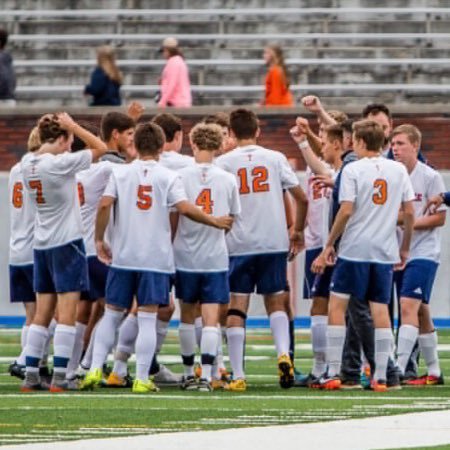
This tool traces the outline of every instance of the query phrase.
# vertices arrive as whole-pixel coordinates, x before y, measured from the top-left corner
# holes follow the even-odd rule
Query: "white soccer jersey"
[[[24,187],[24,184],[20,162],[13,166],[10,172],[8,187],[8,200],[10,215],[10,244],[9,263],[12,265],[27,265],[33,263],[33,253],[34,225],[36,213],[36,207],[28,192]]]
[[[392,264],[399,262],[399,247],[396,235],[396,226],[399,212],[402,202],[414,200],[414,193],[405,167],[400,163],[380,157],[364,158],[347,165],[343,168],[338,202],[349,201],[354,203],[354,210],[343,234],[338,253],[339,257],[350,260],[365,262]]]
[[[134,270],[143,270],[170,273],[174,273],[174,265],[169,216],[169,207],[187,199],[181,180],[177,173],[166,168],[154,160],[136,160],[129,164],[114,166],[107,186],[103,196],[115,197],[112,251],[112,267]]]
[[[180,270],[199,272],[215,272],[228,270],[228,253],[224,231],[195,222],[186,217],[180,216],[174,244],[175,267]],[[202,163],[183,169],[179,172],[189,201],[201,208],[204,212],[215,216],[238,215],[240,211],[240,204],[237,183],[233,176],[215,165]]]
[[[77,180],[83,228],[83,237],[85,244],[87,256],[96,256],[96,251],[94,234],[97,211],[99,202],[103,194],[109,179],[112,169],[112,163],[106,161],[102,161],[91,165],[89,169],[82,171],[77,174]]]
[[[57,155],[48,153],[38,154],[29,153],[23,157],[21,164],[25,185],[37,207],[37,219],[35,225],[35,232],[34,249],[47,249],[63,245],[83,237],[81,216],[78,195],[76,173],[88,169],[92,161],[92,153],[88,149],[74,153],[67,152]]]
[[[236,177],[239,188],[241,207],[241,212],[227,236],[228,249],[231,256],[283,252],[287,252],[289,248],[289,241],[283,199],[283,190],[300,185],[297,177],[283,154],[279,152],[266,149],[257,145],[240,147],[216,159],[216,164]]]
[[[175,151],[164,151],[159,155],[159,160],[160,164],[169,169],[176,171],[195,164],[195,161],[193,157],[181,154]]]

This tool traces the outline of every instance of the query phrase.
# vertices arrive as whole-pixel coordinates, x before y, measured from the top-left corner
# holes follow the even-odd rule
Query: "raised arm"
[[[309,111],[317,115],[317,116],[323,124],[327,126],[336,124],[336,122],[326,111],[323,107],[319,98],[313,95],[309,95],[302,98],[302,103],[305,108]]]

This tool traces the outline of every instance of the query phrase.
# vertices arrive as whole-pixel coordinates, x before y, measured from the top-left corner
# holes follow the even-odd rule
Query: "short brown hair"
[[[167,113],[161,113],[152,118],[152,122],[155,123],[161,127],[165,135],[166,142],[170,143],[174,140],[176,132],[182,131],[181,119],[173,114]]]
[[[342,111],[336,110],[330,110],[326,112],[328,113],[328,115],[332,118],[339,124],[340,124],[348,119],[348,118],[347,114]]]
[[[343,142],[343,130],[341,126],[336,124],[337,125],[332,125],[328,126],[324,129],[324,133],[326,134],[329,141],[333,142],[337,140],[342,144]]]
[[[390,139],[399,134],[405,134],[408,138],[410,142],[411,143],[416,145],[420,147],[422,139],[422,135],[419,129],[415,126],[411,124],[403,124],[398,126],[393,130],[393,131],[390,137]]]
[[[41,145],[41,142],[39,136],[39,130],[37,126],[35,126],[31,131],[28,138],[27,144],[27,148],[29,152],[33,152],[39,149]]]
[[[366,145],[366,149],[369,151],[380,151],[385,141],[384,133],[382,128],[377,122],[367,119],[366,119],[355,122],[353,125],[353,129],[354,137],[359,140],[363,140]]]
[[[206,124],[216,124],[224,128],[230,128],[230,119],[228,114],[224,112],[219,112],[213,115],[209,115],[203,118],[202,122]]]
[[[138,126],[134,134],[134,142],[136,149],[140,155],[155,155],[159,153],[163,146],[165,142],[164,132],[159,125],[149,122],[138,124]]]
[[[199,150],[205,150],[212,151],[219,150],[222,144],[223,137],[222,130],[220,126],[216,124],[211,124],[199,123],[192,128],[189,135],[192,142]]]
[[[68,131],[60,127],[59,123],[58,123],[56,114],[46,114],[40,118],[37,125],[39,132],[39,139],[41,144],[48,143],[54,143],[58,138],[62,136],[67,139],[69,135]]]
[[[116,130],[121,133],[127,130],[135,127],[135,122],[130,117],[123,113],[117,112],[109,112],[102,117],[100,128],[101,128],[101,136],[104,141],[108,142],[111,138],[113,131]]]
[[[258,119],[256,115],[253,111],[243,108],[239,108],[231,112],[230,117],[230,127],[237,139],[251,139],[256,137],[257,131],[259,126]]]

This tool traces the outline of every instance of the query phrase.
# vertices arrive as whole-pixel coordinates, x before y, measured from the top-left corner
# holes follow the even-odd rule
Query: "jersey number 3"
[[[240,181],[240,188],[239,192],[242,196],[242,194],[248,194],[252,192],[256,193],[261,192],[266,192],[270,190],[270,186],[268,182],[268,177],[269,173],[267,168],[263,166],[258,166],[251,169],[252,185],[252,190],[250,190],[248,171],[246,168],[242,168],[237,171],[238,176]]]
[[[152,186],[146,185],[139,185],[137,195],[138,199],[136,203],[137,207],[141,210],[148,210],[151,208],[152,204],[152,199],[150,195],[152,191]]]
[[[382,179],[376,179],[373,184],[374,192],[372,196],[373,203],[377,205],[383,205],[386,203],[387,199],[388,192],[387,189],[387,184],[386,180]]]

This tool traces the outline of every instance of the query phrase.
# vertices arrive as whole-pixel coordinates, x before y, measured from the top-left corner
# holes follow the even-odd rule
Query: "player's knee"
[[[243,327],[247,318],[247,314],[244,312],[238,309],[230,308],[227,313],[227,327]]]

